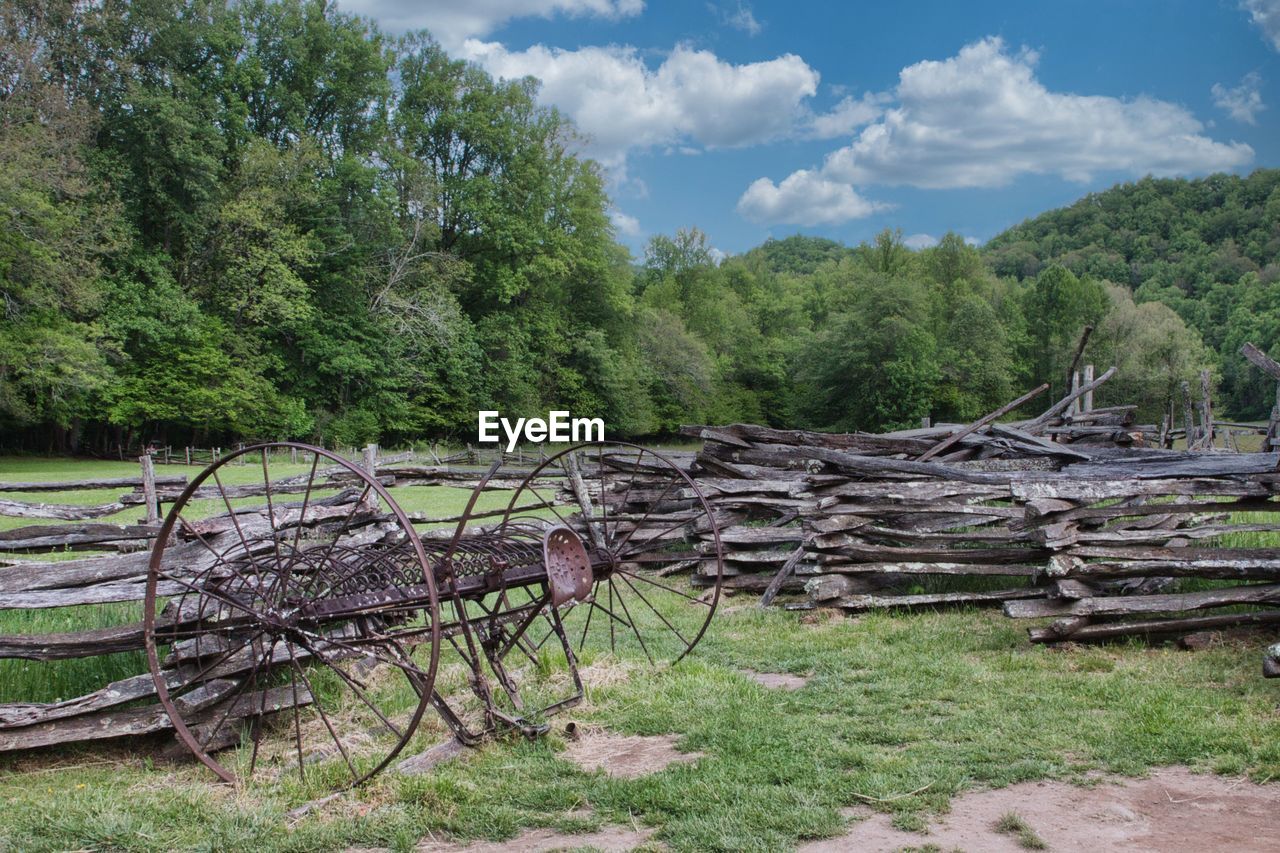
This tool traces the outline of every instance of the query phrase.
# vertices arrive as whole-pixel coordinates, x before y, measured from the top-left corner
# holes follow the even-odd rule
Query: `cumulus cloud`
[[[990,38],[965,46],[956,57],[941,61],[923,61],[902,70],[895,94],[899,106],[887,111],[883,119],[863,130],[853,144],[830,155],[825,170],[854,183],[906,184],[926,188],[1003,186],[1024,173],[1055,174],[1072,181],[1087,181],[1100,171],[1167,174],[1230,168],[1251,162],[1253,151],[1246,144],[1217,142],[1203,135],[1203,125],[1179,105],[1144,97],[1131,100],[1051,92],[1035,78],[1036,53],[1027,50],[1012,55],[999,38]]]
[[[1243,0],[1240,7],[1248,12],[1252,22],[1262,33],[1264,37],[1276,51],[1280,52],[1280,0]]]
[[[342,0],[342,10],[376,18],[384,29],[397,32],[423,28],[428,29],[445,47],[454,47],[467,38],[487,35],[511,19],[521,17],[537,17],[550,18],[560,15],[572,17],[601,17],[614,20],[637,15],[644,10],[644,0],[464,0]]]
[[[635,238],[641,236],[643,232],[638,219],[615,208],[610,208],[608,215],[616,232],[623,236]]]
[[[923,233],[918,233],[908,236],[903,239],[903,244],[909,248],[915,250],[919,250],[935,246],[939,242],[937,238],[929,234]]]
[[[1258,73],[1252,72],[1245,75],[1238,86],[1230,88],[1225,87],[1221,84],[1214,84],[1211,89],[1214,105],[1226,111],[1233,119],[1252,125],[1256,124],[1256,114],[1265,109],[1260,92],[1261,79]]]
[[[736,147],[761,143],[788,135],[807,116],[806,100],[815,94],[820,76],[798,56],[788,54],[766,61],[742,64],[727,63],[708,51],[678,45],[656,69],[650,69],[633,46],[592,47],[566,50],[538,45],[515,52],[498,43],[467,40],[461,53],[498,77],[513,79],[532,74],[543,82],[538,98],[568,114],[588,140],[585,152],[613,169],[623,167],[628,149],[693,144],[709,147]]]
[[[945,60],[920,62],[901,70],[892,103],[880,118],[860,131],[850,144],[829,154],[819,170],[799,170],[776,187],[765,177],[750,185],[739,206],[758,215],[769,209],[790,217],[775,222],[838,221],[815,200],[806,205],[797,196],[792,204],[760,205],[761,200],[793,196],[784,186],[821,186],[828,199],[843,185],[851,198],[858,198],[853,188],[875,184],[904,185],[932,189],[1002,186],[1027,173],[1056,175],[1071,181],[1087,181],[1101,172],[1170,175],[1229,169],[1251,163],[1254,152],[1246,143],[1221,143],[1204,135],[1204,126],[1180,105],[1145,97],[1126,99],[1052,92],[1035,77],[1036,54],[1028,49],[1012,54],[998,37],[966,45],[957,56]],[[846,205],[849,220],[866,207]]]
[[[863,198],[847,183],[831,180],[814,171],[801,170],[793,173],[777,185],[766,178],[760,178],[750,185],[739,201],[737,207],[738,212],[747,218],[763,224],[791,223],[803,226],[830,225],[868,216],[883,206]]]
[[[883,111],[883,103],[888,99],[888,95],[867,93],[857,99],[847,95],[827,113],[814,115],[805,134],[814,139],[828,139],[849,136],[857,129],[879,118]]]

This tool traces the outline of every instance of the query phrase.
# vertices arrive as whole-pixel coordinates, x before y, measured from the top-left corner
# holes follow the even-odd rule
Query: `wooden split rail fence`
[[[1133,423],[1134,406],[1089,407],[1082,402],[1114,374],[1114,367],[1089,381],[1075,382],[1072,392],[1036,417],[1006,424],[996,420],[1043,391],[1043,387],[972,424],[935,426],[880,434],[826,434],[745,425],[685,427],[684,434],[704,440],[691,470],[720,517],[728,588],[760,593],[766,605],[782,592],[797,593],[788,608],[835,607],[847,612],[955,604],[1000,604],[1010,618],[1053,618],[1029,630],[1033,642],[1087,641],[1129,635],[1164,636],[1235,626],[1280,625],[1280,548],[1268,544],[1280,530],[1280,454],[1227,452],[1211,444],[1214,423],[1207,403],[1187,418],[1192,450],[1165,449],[1170,427]],[[665,495],[649,509],[678,518],[685,495]],[[1280,381],[1280,366],[1256,351],[1247,357]],[[1263,431],[1276,435],[1280,406]]]

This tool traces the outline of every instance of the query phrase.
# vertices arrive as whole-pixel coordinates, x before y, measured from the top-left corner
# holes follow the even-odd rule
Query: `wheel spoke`
[[[621,589],[618,589],[618,601],[621,603],[623,611],[631,623],[632,630],[639,641],[651,665],[657,665],[645,642],[642,633],[636,624],[630,613]],[[612,579],[610,579],[610,586],[612,590],[613,584]]]
[[[313,462],[308,477],[307,484],[297,525],[293,545],[293,550],[294,554],[299,553],[299,545],[301,534],[305,521],[305,516],[309,503],[320,456],[317,454],[313,453]]]
[[[692,602],[711,608],[712,604],[697,597],[689,595],[679,590],[653,580],[642,575],[619,568],[617,572],[627,576],[681,596]]]
[[[307,676],[304,670],[298,663],[296,659],[291,658],[292,667],[302,679],[322,720],[324,725],[344,759],[352,776],[353,783],[359,781],[359,775],[354,766],[346,749],[324,710],[322,701]]]
[[[267,508],[268,523],[271,534],[271,538],[276,559],[277,573],[277,583],[279,579],[279,572],[283,565],[283,561],[280,552],[278,532],[276,528],[268,460],[268,448],[264,446],[261,452],[261,459]]]
[[[207,734],[204,740],[199,743],[200,749],[207,752],[209,745],[213,741],[214,737],[226,721],[233,710],[239,698],[244,692],[251,679],[256,686],[256,674],[263,656],[255,656],[253,666],[249,675],[243,678],[227,699],[227,705],[218,722]]]
[[[606,495],[607,487],[603,454],[603,442],[597,445],[597,474],[600,484],[600,496],[599,500],[601,511],[601,519],[603,531],[603,543],[607,545],[609,541],[608,516]]]
[[[296,674],[291,666],[289,672],[292,695],[292,706],[296,752],[300,778],[303,783],[306,781],[301,732],[300,711],[298,699],[298,687]],[[286,648],[291,661],[295,661],[292,643],[287,643]]]
[[[372,701],[367,695],[364,688],[351,676],[343,670],[337,661],[329,661],[325,659],[320,651],[307,645],[313,656],[326,665],[340,677],[363,703],[368,706],[384,725],[398,738],[403,739],[405,734],[392,723]],[[384,659],[375,655],[370,655],[378,660],[390,663]]]
[[[533,484],[531,480],[526,484],[535,497],[554,513],[563,526],[570,526],[568,522],[558,511],[553,503],[546,500]]]
[[[625,575],[621,575],[623,580],[636,594],[658,617],[685,645],[686,647],[691,646],[689,642],[680,632],[643,594]]]
[[[590,623],[596,608],[589,606],[578,648],[579,653],[582,653],[589,630]]]
[[[623,548],[635,533],[652,514],[655,509],[660,505],[675,483],[680,480],[674,476],[667,485],[656,501],[650,503],[641,519],[632,527],[618,544],[617,548],[620,553]]]

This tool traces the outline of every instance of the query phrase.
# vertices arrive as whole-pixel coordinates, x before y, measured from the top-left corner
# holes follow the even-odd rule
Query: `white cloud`
[[[1227,88],[1220,84],[1214,84],[1211,89],[1214,105],[1226,111],[1233,119],[1252,125],[1256,124],[1256,114],[1265,109],[1260,92],[1261,78],[1257,72],[1251,72],[1243,77],[1239,86]]]
[[[842,223],[851,219],[866,217],[883,206],[860,197],[849,184],[827,179],[817,172],[802,170],[793,173],[777,185],[766,178],[760,178],[750,185],[739,201],[737,207],[738,212],[749,219],[764,224],[790,223],[805,226]]]
[[[883,111],[883,104],[887,99],[887,95],[879,94],[865,93],[859,100],[847,95],[827,113],[814,116],[810,123],[807,135],[816,139],[827,139],[851,135],[856,129],[869,123],[880,117]]]
[[[1099,172],[1170,175],[1229,169],[1251,163],[1255,152],[1246,143],[1220,143],[1204,135],[1204,126],[1182,106],[1146,97],[1129,100],[1049,91],[1035,76],[1036,53],[1026,50],[1012,54],[997,37],[966,45],[957,56],[941,61],[923,61],[903,69],[890,106],[879,120],[862,129],[849,145],[830,153],[819,170],[799,170],[776,187],[766,179],[756,180],[743,195],[738,209],[762,221],[835,222],[866,214],[864,207],[845,203],[843,219],[794,193],[785,193],[784,187],[820,187],[827,198],[836,198],[839,185],[848,191],[846,198],[859,198],[853,188],[875,184],[906,185],[923,188],[999,187],[1027,174],[1056,175],[1071,181],[1086,181]],[[763,215],[772,210],[793,218],[771,220]]]
[[[1280,0],[1243,0],[1240,5],[1242,9],[1249,13],[1253,24],[1259,28],[1266,39],[1276,51],[1280,52]]]
[[[655,70],[648,67],[634,47],[616,46],[565,50],[538,45],[515,52],[498,43],[467,40],[461,53],[498,77],[510,79],[531,75],[541,79],[540,102],[554,105],[571,117],[588,140],[586,152],[614,170],[623,167],[628,150],[663,145],[680,146],[735,147],[761,143],[789,135],[807,116],[806,100],[815,94],[820,76],[798,56],[788,54],[766,61],[736,65],[725,62],[709,51],[678,45]]]
[[[721,11],[721,19],[725,25],[742,31],[753,37],[761,32],[763,28],[754,15],[750,6],[739,2],[734,9]]]
[[[607,214],[614,226],[616,232],[621,235],[634,238],[641,236],[643,232],[638,219],[612,207]]]
[[[729,257],[727,253],[713,246],[708,249],[708,255],[715,266],[719,266],[725,260]]]
[[[903,244],[914,250],[919,250],[935,246],[938,242],[938,238],[925,233],[918,233],[908,236],[903,240]]]
[[[558,15],[573,17],[600,17],[615,20],[640,14],[644,8],[644,0],[342,0],[341,7],[344,11],[376,18],[383,29],[398,32],[426,28],[447,48],[455,47],[467,38],[487,35],[511,19],[522,17],[552,18]]]
[[[1100,171],[1166,174],[1233,168],[1252,161],[1253,149],[1241,143],[1222,144],[1202,135],[1203,125],[1179,105],[1144,97],[1131,100],[1051,92],[1035,78],[1036,53],[1024,50],[1011,55],[999,38],[989,38],[963,47],[957,56],[943,61],[924,61],[903,69],[896,92],[898,106],[888,110],[882,120],[864,129],[851,145],[829,155],[824,171],[853,183],[905,184],[927,188],[988,187],[1005,185],[1022,174],[1055,174],[1072,181],[1087,181]]]

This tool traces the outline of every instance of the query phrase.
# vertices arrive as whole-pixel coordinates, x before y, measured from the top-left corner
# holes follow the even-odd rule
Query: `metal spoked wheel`
[[[570,526],[580,534],[590,554],[595,582],[590,601],[559,610],[567,634],[577,652],[590,645],[616,652],[621,648],[637,651],[655,665],[677,663],[696,646],[705,633],[718,604],[723,576],[723,551],[714,512],[697,484],[668,455],[627,442],[583,444],[561,451],[538,466],[515,491],[503,518],[502,529],[536,520]]]
[[[411,522],[379,483],[354,465],[318,447],[281,443],[246,448],[213,464],[190,483],[170,510],[151,556],[145,602],[145,648],[158,696],[180,739],[199,759],[228,783],[264,770],[317,774],[335,788],[359,784],[386,766],[410,741],[430,701],[441,649],[436,582]],[[272,461],[280,471],[286,457],[293,475],[272,480]],[[226,759],[223,749],[241,747]]]

